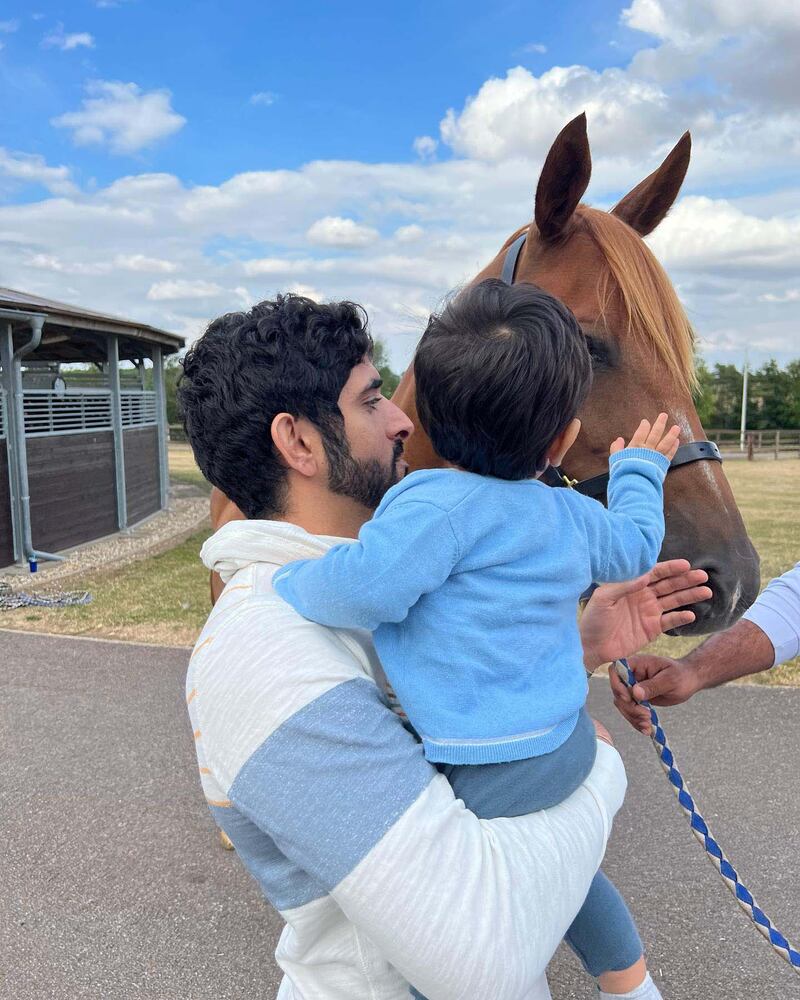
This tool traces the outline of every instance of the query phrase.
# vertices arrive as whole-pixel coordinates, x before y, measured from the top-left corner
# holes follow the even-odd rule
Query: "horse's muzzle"
[[[671,635],[698,635],[712,633],[728,629],[748,609],[758,595],[760,583],[759,557],[749,540],[744,538],[723,553],[694,557],[687,555],[695,569],[704,569],[708,574],[708,585],[712,591],[712,596],[709,600],[690,606],[696,617],[692,624],[670,631]],[[673,558],[671,554],[667,556],[662,554],[662,558]]]

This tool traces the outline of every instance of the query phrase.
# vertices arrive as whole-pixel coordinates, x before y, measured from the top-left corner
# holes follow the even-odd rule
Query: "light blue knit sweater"
[[[549,753],[563,743],[572,732],[588,691],[576,614],[578,597],[593,582],[620,581],[636,577],[654,566],[664,535],[662,483],[670,462],[650,449],[625,449],[610,458],[609,508],[572,490],[549,488],[537,480],[507,481],[449,469],[415,472],[391,489],[354,543],[336,546],[321,558],[293,562],[277,571],[272,585],[302,616],[326,626],[370,628],[387,676],[423,742],[429,761],[462,764],[498,763]]]

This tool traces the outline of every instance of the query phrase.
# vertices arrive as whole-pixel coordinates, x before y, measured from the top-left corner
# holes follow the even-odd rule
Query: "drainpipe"
[[[29,564],[31,572],[36,572],[38,561],[64,561],[64,557],[34,549],[32,540],[30,506],[30,501],[24,416],[24,401],[21,371],[21,359],[36,349],[40,344],[45,316],[32,316],[30,320],[31,328],[31,337],[29,341],[18,348],[13,355],[11,369],[15,414],[16,418],[14,422],[15,444],[18,460],[18,474],[23,551],[23,557]]]

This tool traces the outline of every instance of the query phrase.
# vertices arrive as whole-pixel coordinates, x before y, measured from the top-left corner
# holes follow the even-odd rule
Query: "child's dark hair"
[[[525,283],[510,285],[494,278],[468,287],[451,300],[439,316],[432,316],[418,347],[414,362],[418,416],[437,453],[445,460],[468,471],[510,480],[531,478],[545,469],[547,448],[578,413],[592,384],[591,360],[585,338],[573,314],[563,303],[534,285]]]

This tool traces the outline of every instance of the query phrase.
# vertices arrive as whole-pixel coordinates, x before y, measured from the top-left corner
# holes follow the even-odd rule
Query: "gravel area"
[[[169,510],[159,512],[132,528],[58,553],[65,556],[65,563],[50,562],[40,563],[36,574],[32,576],[27,567],[9,567],[0,572],[0,582],[10,585],[13,591],[37,589],[42,590],[62,585],[66,581],[107,569],[117,568],[168,550],[209,524],[209,497],[193,486],[175,484],[170,491]]]

